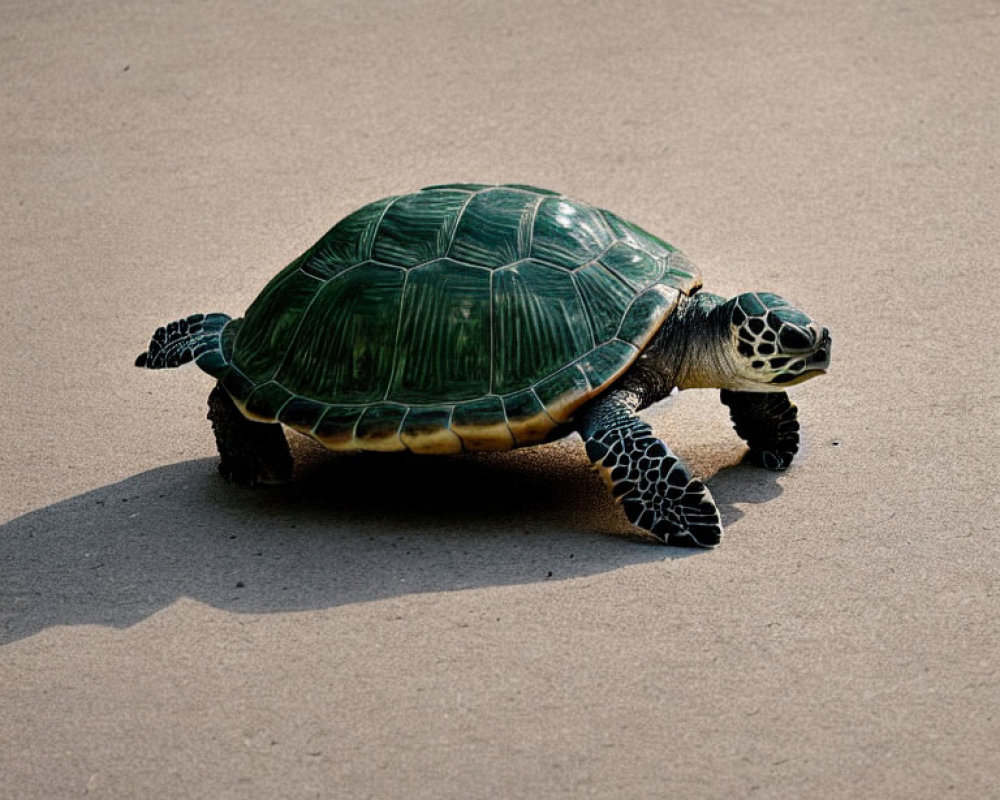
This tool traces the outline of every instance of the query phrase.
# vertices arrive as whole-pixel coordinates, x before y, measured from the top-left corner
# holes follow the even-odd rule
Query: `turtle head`
[[[718,308],[722,318],[728,317],[733,354],[731,361],[737,374],[734,389],[745,391],[778,391],[825,372],[830,363],[831,339],[829,331],[784,299],[772,293],[757,292],[740,294]]]

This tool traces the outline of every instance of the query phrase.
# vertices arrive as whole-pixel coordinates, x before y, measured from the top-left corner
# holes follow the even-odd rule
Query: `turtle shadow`
[[[0,526],[0,645],[57,625],[98,624],[122,628],[134,625],[183,596],[237,613],[274,613],[320,609],[411,594],[556,580],[607,572],[626,566],[693,555],[695,551],[671,548],[631,535],[600,480],[570,449],[551,446],[493,456],[429,458],[364,454],[321,457],[296,449],[303,466],[291,484],[248,490],[229,485],[216,474],[216,458],[192,460],[157,468],[25,514]]]
[[[766,503],[780,496],[784,490],[778,482],[783,472],[765,469],[739,461],[722,468],[709,478],[707,482],[719,509],[724,527],[728,533],[738,533],[738,527],[733,525],[744,516],[744,512],[735,506],[736,502],[741,505]]]

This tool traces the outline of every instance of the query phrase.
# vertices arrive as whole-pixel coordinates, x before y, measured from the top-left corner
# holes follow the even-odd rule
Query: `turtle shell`
[[[241,320],[232,321],[223,331],[221,358],[203,367],[216,376],[249,418],[282,422],[333,449],[400,450],[443,452],[508,448],[542,442],[581,405],[603,390],[626,370],[684,295],[700,287],[700,273],[675,248],[614,214],[542,189],[518,185],[452,184],[379,200],[347,216],[268,284]]]

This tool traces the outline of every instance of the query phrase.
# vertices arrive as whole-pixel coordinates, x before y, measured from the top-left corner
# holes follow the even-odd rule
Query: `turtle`
[[[830,362],[831,332],[771,291],[746,292],[729,299],[703,291],[700,271],[679,249],[614,213],[545,189],[519,184],[456,183],[436,185],[374,201],[349,214],[271,280],[240,319],[221,313],[193,314],[157,329],[135,365],[156,370],[192,361],[218,381],[209,396],[209,412],[220,456],[219,470],[229,481],[246,486],[290,480],[293,464],[283,425],[337,451],[406,451],[434,454],[505,450],[542,444],[575,432],[628,520],[639,530],[669,545],[715,547],[723,535],[721,516],[709,490],[637,414],[679,389],[719,388],[737,433],[750,446],[745,460],[767,469],[786,469],[799,448],[799,423],[786,388],[826,372]]]

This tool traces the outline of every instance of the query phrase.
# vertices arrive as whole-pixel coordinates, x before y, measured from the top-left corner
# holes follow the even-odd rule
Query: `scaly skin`
[[[667,445],[653,435],[651,427],[634,415],[639,405],[639,396],[634,392],[620,390],[607,393],[589,406],[580,423],[580,431],[584,439],[588,456],[602,475],[630,522],[647,531],[667,545],[713,547],[720,542],[722,534],[721,518],[710,493],[701,480],[693,479]]]
[[[258,484],[271,484],[285,482],[292,477],[293,461],[281,424],[256,422],[249,420],[241,413],[225,390],[217,385],[210,394],[208,417],[211,421],[221,459],[218,468],[220,473],[229,481],[237,485],[249,487]]]
[[[722,539],[721,519],[711,494],[702,481],[692,477],[677,458],[637,415],[638,411],[666,397],[674,388],[721,388],[721,400],[729,407],[736,432],[749,443],[748,462],[770,469],[787,469],[798,448],[799,434],[796,409],[782,388],[822,372],[829,361],[830,334],[781,299],[772,295],[747,293],[727,302],[712,294],[699,294],[682,302],[620,382],[579,411],[575,418],[590,459],[600,472],[631,523],[670,545],[713,547]]]
[[[587,453],[631,522],[671,545],[713,547],[722,539],[721,519],[711,494],[702,481],[692,477],[679,460],[636,413],[667,396],[675,388],[720,388],[738,434],[749,443],[748,462],[771,469],[787,469],[799,446],[797,411],[783,389],[825,371],[829,363],[830,333],[782,299],[766,293],[746,293],[728,301],[705,292],[682,300],[629,370],[614,385],[579,410],[560,432],[576,427],[585,441]],[[243,414],[225,389],[217,385],[209,399],[209,411],[221,458],[219,470],[229,481],[246,486],[287,481],[292,475],[292,458],[280,423],[255,422]],[[211,373],[228,367],[221,339],[227,315],[193,315],[156,331],[147,351],[137,358],[136,365],[158,370],[194,360]]]
[[[789,399],[785,392],[768,393],[736,392],[723,389],[721,393],[721,401],[727,405],[737,434],[746,441],[750,449],[746,457],[747,463],[773,470],[783,470],[788,468],[799,447],[799,424],[797,420],[797,408]]]

